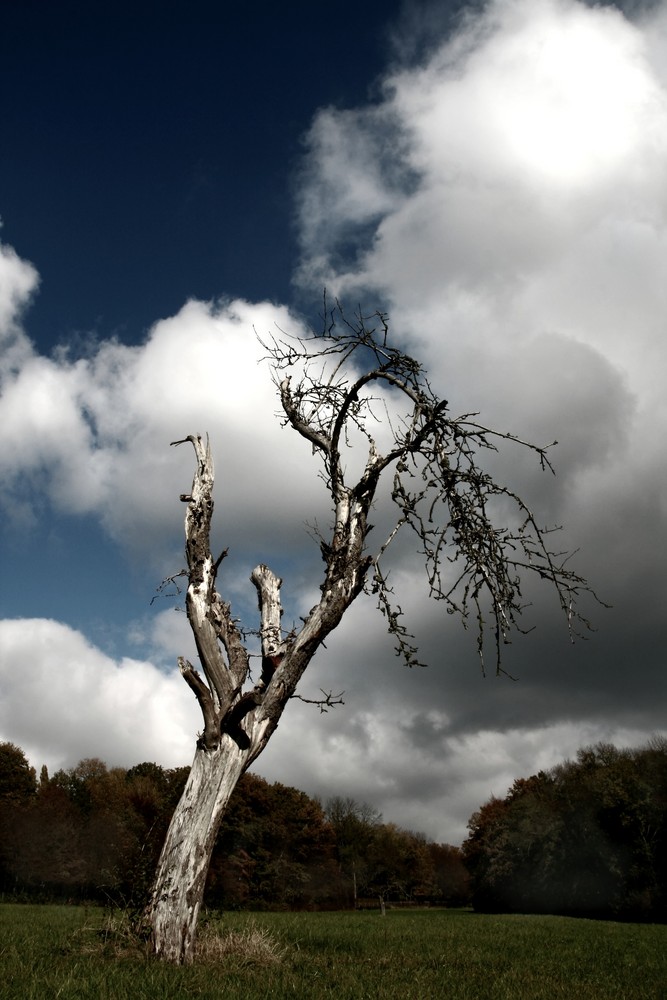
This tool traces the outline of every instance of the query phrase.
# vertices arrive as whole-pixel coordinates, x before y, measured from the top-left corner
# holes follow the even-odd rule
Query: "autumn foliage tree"
[[[181,673],[198,700],[204,722],[188,781],[167,833],[145,918],[156,955],[178,963],[192,960],[197,920],[217,832],[235,784],[267,745],[308,664],[355,599],[364,591],[374,595],[406,664],[418,663],[418,650],[393,599],[385,566],[392,545],[399,533],[412,532],[417,549],[423,553],[430,595],[452,613],[476,626],[478,652],[483,659],[489,633],[497,671],[503,646],[519,626],[523,609],[522,577],[533,574],[551,583],[572,630],[578,625],[577,596],[587,585],[550,546],[530,509],[511,488],[493,479],[480,465],[481,456],[505,443],[533,450],[542,469],[551,469],[547,449],[480,425],[473,414],[450,415],[447,402],[435,394],[420,363],[390,343],[386,318],[381,313],[365,319],[360,313],[349,323],[338,308],[326,313],[323,334],[302,341],[280,336],[266,345],[286,425],[304,439],[318,459],[332,505],[330,526],[318,536],[324,565],[319,599],[297,628],[282,628],[281,581],[269,567],[259,563],[250,576],[258,596],[261,669],[251,681],[248,639],[221,590],[220,578],[225,552],[213,555],[210,544],[214,477],[210,446],[196,434],[185,438],[195,450],[196,467],[192,490],[180,498],[186,503],[187,610],[203,675],[186,659],[179,659]],[[382,482],[394,516],[386,532],[371,545],[369,516]],[[495,523],[494,510],[515,508],[510,523]]]
[[[491,799],[471,817],[463,854],[471,875],[472,901],[478,910],[562,913],[635,919],[665,920],[667,909],[667,742],[656,738],[643,748],[622,750],[605,743],[581,749],[575,759],[526,779],[517,779],[504,799]]]
[[[0,747],[0,803],[29,801],[36,792],[37,787],[35,770],[30,765],[22,749],[10,742],[1,742]]]
[[[155,764],[142,764],[133,769],[111,768],[97,758],[84,759],[74,767],[57,771],[51,777],[44,767],[38,785],[22,751],[17,751],[33,779],[21,795],[0,800],[0,887],[2,891],[32,898],[104,901],[137,908],[143,905],[172,813],[185,783],[188,768],[166,770]]]

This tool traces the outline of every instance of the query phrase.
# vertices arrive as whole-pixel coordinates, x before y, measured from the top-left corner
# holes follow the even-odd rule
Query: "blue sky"
[[[199,722],[193,698],[174,669],[177,654],[191,654],[186,622],[168,597],[151,601],[162,578],[182,567],[182,504],[192,476],[192,455],[169,441],[209,430],[217,460],[217,541],[230,549],[223,586],[241,615],[251,622],[256,598],[247,576],[260,559],[281,573],[290,616],[312,605],[322,564],[303,524],[327,518],[327,504],[310,452],[276,420],[277,398],[255,334],[302,330],[319,306],[322,289],[388,310],[395,337],[428,366],[432,383],[457,412],[477,409],[486,422],[542,443],[557,439],[555,480],[511,449],[491,467],[525,495],[545,524],[564,523],[563,543],[612,610],[589,608],[599,631],[572,647],[554,600],[533,592],[535,632],[509,649],[507,666],[518,682],[480,678],[473,638],[427,602],[415,554],[398,549],[393,579],[430,668],[415,673],[402,670],[370,601],[362,598],[305,677],[304,695],[345,688],[345,706],[323,717],[295,702],[257,766],[259,773],[323,796],[348,795],[371,802],[388,819],[457,844],[471,812],[494,792],[598,739],[635,744],[665,727],[665,554],[664,406],[667,111],[667,3],[597,6],[574,0],[491,0],[486,4],[404,3],[248,5],[234,13],[215,3],[47,4],[6,4],[0,16],[0,89],[2,108],[0,306],[0,500],[3,510],[0,604],[0,737],[23,745],[34,765],[68,766],[89,755],[126,766],[148,758],[169,765],[189,762]]]
[[[225,4],[211,2],[67,3],[28,2],[4,5],[1,53],[5,85],[3,115],[6,141],[2,160],[5,234],[30,259],[39,248],[42,288],[31,314],[31,332],[40,344],[71,343],[72,333],[120,336],[124,342],[139,342],[155,319],[175,313],[187,297],[237,296],[289,300],[297,242],[292,207],[305,130],[319,106],[344,105],[366,100],[387,59],[389,26],[400,7],[399,2],[357,4],[345,0],[326,10],[308,2]]]

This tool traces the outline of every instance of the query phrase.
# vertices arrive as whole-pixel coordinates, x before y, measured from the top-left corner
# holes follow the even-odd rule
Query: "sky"
[[[254,771],[323,798],[341,795],[371,804],[390,821],[443,842],[461,844],[470,815],[490,796],[600,740],[633,747],[666,730],[667,495],[665,470],[667,339],[667,1],[598,5],[577,0],[491,0],[473,3],[422,2],[247,4],[237,11],[205,0],[95,4],[4,3],[0,16],[0,508],[0,738],[21,745],[36,769],[70,767],[87,756],[125,767],[150,759],[169,767],[190,763],[200,720],[195,699],[176,671],[177,655],[194,656],[181,596],[159,583],[183,568],[183,504],[194,470],[192,449],[168,445],[192,433],[210,433],[216,466],[216,546],[229,547],[220,586],[244,624],[257,622],[251,568],[264,561],[282,576],[287,623],[309,608],[321,582],[322,562],[307,525],[327,523],[328,505],[316,460],[304,441],[280,423],[275,387],[258,337],[307,332],[320,310],[323,287],[346,303],[387,311],[394,341],[422,362],[453,413],[478,412],[483,423],[553,448],[554,477],[516,446],[489,457],[489,471],[525,498],[542,524],[563,526],[558,543],[610,608],[585,604],[596,630],[573,644],[553,593],[529,588],[528,633],[506,648],[504,666],[513,679],[481,674],[473,635],[428,599],[422,566],[407,544],[395,551],[391,580],[427,667],[409,670],[396,657],[372,597],[360,597],[302,679],[303,697],[344,690],[344,704],[325,714],[294,700]]]

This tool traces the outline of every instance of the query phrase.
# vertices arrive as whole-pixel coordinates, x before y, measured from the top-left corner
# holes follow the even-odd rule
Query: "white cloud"
[[[651,54],[652,28],[641,30],[612,8],[589,8],[574,0],[494,0],[476,17],[470,16],[459,35],[433,52],[426,64],[397,71],[385,83],[385,100],[375,107],[320,116],[312,130],[311,183],[303,195],[311,223],[303,229],[305,261],[321,266],[321,280],[343,293],[372,288],[389,303],[396,326],[460,376],[468,363],[487,353],[493,359],[516,352],[529,337],[552,329],[596,347],[613,363],[641,378],[647,366],[637,355],[637,337],[658,346],[656,323],[665,296],[660,260],[664,260],[667,199],[662,181],[667,157],[667,95]],[[338,236],[359,217],[354,210],[356,179],[341,170],[335,189],[327,182],[332,162],[344,159],[377,132],[377,159],[394,178],[409,178],[388,200],[378,165],[366,177],[378,193],[370,202],[380,210],[361,257],[345,255]],[[464,379],[466,395],[479,379],[476,369],[474,379]]]
[[[6,382],[31,353],[29,343],[20,325],[21,314],[28,304],[38,285],[38,274],[32,265],[18,256],[13,248],[0,242],[0,389],[4,389]]]
[[[460,179],[490,179],[513,186],[525,186],[546,198],[564,188],[570,197],[583,187],[617,176],[618,168],[635,160],[637,146],[664,151],[664,141],[659,132],[645,131],[660,108],[664,113],[664,98],[650,71],[643,36],[615,8],[590,8],[570,0],[495,0],[449,45],[443,45],[425,68],[399,73],[387,83],[401,120],[414,123],[411,161],[416,168],[441,181],[458,174]]]
[[[191,433],[210,433],[220,485],[219,496],[235,534],[237,549],[249,533],[274,546],[279,532],[296,535],[323,497],[314,469],[276,417],[277,396],[258,336],[301,329],[286,308],[266,303],[227,302],[219,305],[189,301],[175,317],[156,323],[145,345],[133,348],[113,341],[100,343],[88,358],[42,357],[29,348],[0,398],[0,468],[9,511],[17,495],[29,503],[31,490],[45,491],[57,509],[66,513],[96,513],[115,540],[145,557],[164,556],[164,537],[180,538],[181,509],[177,497],[189,487],[193,468],[190,448],[175,455],[169,444]],[[266,495],[272,497],[271,518],[266,517]]]
[[[130,766],[144,760],[154,760],[166,766],[189,765],[200,720],[196,700],[183,690],[184,683],[177,670],[163,674],[152,663],[125,658],[115,661],[88,642],[81,633],[61,623],[44,619],[17,619],[0,621],[0,738],[20,744],[36,768],[45,762],[50,769],[73,765],[85,757],[100,757],[110,765]]]
[[[12,247],[5,245],[0,245],[0,334],[4,339],[16,332],[19,317],[38,285],[38,276],[34,267],[28,262],[20,258]],[[4,360],[6,365],[6,354]]]
[[[665,65],[667,10],[664,4],[633,23],[614,8],[568,0],[493,0],[463,19],[457,36],[432,46],[423,62],[394,70],[385,81],[383,99],[376,105],[338,113],[329,144],[322,136],[332,117],[325,111],[312,131],[311,187],[305,194],[312,225],[304,229],[304,273],[353,298],[371,291],[389,312],[395,335],[406,338],[455,412],[479,409],[484,422],[540,443],[560,441],[552,455],[558,479],[532,476],[519,452],[505,451],[493,467],[528,496],[548,522],[568,523],[567,543],[584,544],[583,565],[604,595],[606,574],[616,565],[637,572],[655,540],[665,536],[665,505],[653,504],[651,517],[637,518],[637,508],[662,491],[667,413],[663,385],[667,364],[665,259],[667,255],[667,95]],[[350,253],[342,236],[355,219],[348,212],[344,173],[334,190],[327,182],[327,151],[335,139],[337,161],[361,145],[360,135],[373,137],[379,158],[389,166],[369,173],[383,195],[386,175],[404,180]]]

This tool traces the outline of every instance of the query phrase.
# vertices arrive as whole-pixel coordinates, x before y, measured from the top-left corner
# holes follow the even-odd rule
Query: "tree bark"
[[[154,953],[159,957],[177,964],[188,963],[193,959],[197,923],[212,851],[220,824],[231,795],[247,764],[248,751],[241,751],[231,738],[224,737],[215,751],[198,747],[185,789],[172,818],[159,861],[150,904],[146,914]]]
[[[190,436],[198,462],[191,493],[180,498],[188,504],[185,521],[188,568],[187,614],[194,635],[204,677],[184,658],[178,658],[181,674],[197,698],[204,721],[190,775],[171,822],[160,857],[145,918],[155,955],[180,965],[193,960],[196,928],[213,847],[228,801],[241,775],[265,748],[315,651],[339,622],[346,609],[362,588],[368,561],[361,558],[368,502],[345,502],[336,513],[336,554],[331,556],[320,602],[312,609],[299,632],[284,637],[281,626],[281,580],[263,563],[254,569],[251,578],[257,592],[260,616],[261,674],[252,687],[242,691],[249,674],[249,656],[229,605],[222,600],[216,586],[218,569],[225,553],[214,561],[210,551],[210,527],[213,509],[213,465],[209,447],[199,437]]]

